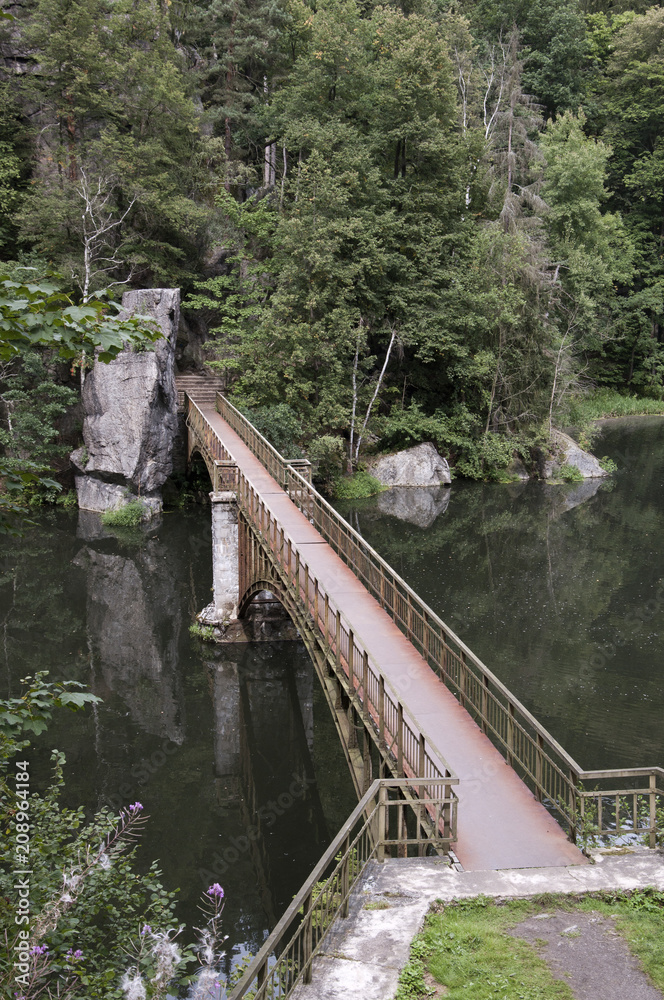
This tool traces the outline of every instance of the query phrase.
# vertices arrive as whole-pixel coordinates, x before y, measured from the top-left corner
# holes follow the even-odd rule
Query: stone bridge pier
[[[238,514],[235,492],[224,491],[210,494],[212,518],[213,601],[198,615],[199,621],[205,624],[219,625],[237,620],[238,616],[239,590],[239,555]]]

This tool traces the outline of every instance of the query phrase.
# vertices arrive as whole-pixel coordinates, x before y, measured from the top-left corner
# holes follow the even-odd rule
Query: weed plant
[[[101,515],[101,521],[104,526],[111,527],[132,528],[137,527],[140,523],[146,519],[147,509],[145,505],[142,501],[137,499],[117,508],[105,511]]]

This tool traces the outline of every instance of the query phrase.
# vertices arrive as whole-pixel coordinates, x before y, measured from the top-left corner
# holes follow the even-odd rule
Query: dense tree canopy
[[[664,382],[663,316],[664,164],[664,9],[643,4],[571,0],[406,0],[390,5],[341,0],[205,0],[31,0],[2,22],[3,108],[0,118],[0,251],[9,269],[29,262],[39,278],[55,267],[66,279],[70,310],[89,306],[98,290],[155,284],[180,285],[209,332],[208,357],[225,371],[239,401],[287,414],[304,448],[322,436],[355,462],[367,440],[389,445],[430,436],[469,474],[488,475],[565,415],[570,395],[593,383],[662,397]]]

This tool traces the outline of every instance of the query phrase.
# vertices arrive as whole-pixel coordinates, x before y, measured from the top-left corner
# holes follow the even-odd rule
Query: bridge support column
[[[237,507],[235,493],[231,492],[210,493],[212,514],[213,602],[199,614],[199,620],[211,624],[217,624],[237,620],[239,595],[239,548]]]

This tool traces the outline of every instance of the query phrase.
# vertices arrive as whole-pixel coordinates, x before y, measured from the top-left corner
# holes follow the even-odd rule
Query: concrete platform
[[[351,896],[348,918],[337,920],[325,945],[324,953],[314,961],[312,984],[298,986],[293,994],[294,1000],[390,1000],[396,992],[399,974],[408,959],[411,941],[421,928],[430,905],[436,900],[449,901],[483,895],[496,898],[522,898],[543,893],[561,893],[575,896],[602,890],[630,890],[653,886],[664,892],[664,853],[641,849],[621,856],[597,856],[596,863],[585,866],[457,872],[436,859],[389,860],[381,864],[372,862]]]

